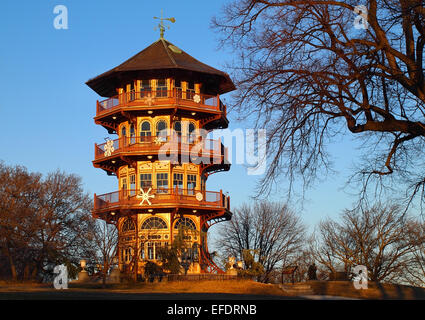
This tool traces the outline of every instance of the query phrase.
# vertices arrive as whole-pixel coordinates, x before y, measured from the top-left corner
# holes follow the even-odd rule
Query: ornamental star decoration
[[[139,205],[143,205],[145,201],[150,205],[151,205],[150,198],[155,198],[155,195],[152,194],[152,195],[149,194],[152,189],[153,188],[149,188],[146,192],[141,188],[140,189],[140,194],[136,196],[136,198],[141,199],[143,199],[142,200]]]
[[[107,157],[111,156],[111,155],[114,151],[115,150],[113,144],[114,144],[112,140],[108,140],[104,146],[104,156]]]
[[[200,103],[201,100],[199,95],[197,94],[195,94],[193,99],[196,103]]]
[[[159,137],[155,137],[154,142],[156,145],[159,145],[163,143],[163,141],[164,143],[163,138]]]
[[[145,102],[149,107],[152,106],[152,105],[154,101],[154,98],[150,95],[152,94],[148,94],[146,98],[145,97]]]

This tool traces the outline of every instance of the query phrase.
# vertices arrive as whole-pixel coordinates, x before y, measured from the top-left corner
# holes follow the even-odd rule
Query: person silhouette
[[[316,274],[317,268],[314,262],[313,264],[309,266],[308,271],[308,279],[311,280],[317,280],[317,278]]]

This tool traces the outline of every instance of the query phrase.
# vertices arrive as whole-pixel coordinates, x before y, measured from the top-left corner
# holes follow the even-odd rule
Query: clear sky
[[[194,0],[176,1],[162,1],[124,0],[118,1],[88,0],[24,0],[20,1],[2,0],[0,4],[0,105],[2,132],[0,158],[10,165],[19,164],[26,166],[30,171],[45,173],[59,169],[82,176],[86,192],[100,194],[114,191],[118,188],[116,177],[107,176],[103,170],[94,168],[91,162],[94,157],[94,142],[102,143],[108,135],[104,128],[94,124],[96,100],[101,98],[86,85],[86,81],[118,65],[146,47],[159,38],[159,32],[153,30],[157,23],[152,16],[159,16],[162,7],[166,17],[174,16],[177,20],[165,34],[165,38],[204,63],[225,71],[225,62],[232,59],[229,53],[217,50],[218,39],[210,26],[211,17],[220,11],[225,0],[205,1]],[[307,225],[313,226],[324,216],[334,216],[355,201],[341,190],[349,173],[354,155],[353,144],[346,139],[332,145],[330,151],[334,154],[336,173],[326,177],[306,194],[307,199],[300,214]],[[258,176],[248,176],[243,165],[233,165],[230,171],[211,175],[207,183],[207,190],[221,190],[229,192],[232,207],[238,206],[254,193]],[[56,5],[65,5],[68,10],[68,30],[56,30],[53,24],[56,15],[53,10]],[[234,115],[229,113],[230,129],[246,128],[245,124],[234,121]],[[271,196],[270,200],[284,200],[282,193],[277,191]],[[232,98],[227,94],[223,97],[226,101]],[[283,179],[283,189],[287,185]]]

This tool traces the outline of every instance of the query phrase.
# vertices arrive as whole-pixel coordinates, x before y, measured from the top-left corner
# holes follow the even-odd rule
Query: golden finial
[[[174,17],[168,18],[163,18],[163,9],[161,9],[161,17],[154,17],[154,19],[159,19],[160,21],[157,28],[155,28],[156,31],[158,27],[160,31],[160,38],[162,39],[164,38],[164,34],[165,28],[170,29],[170,27],[164,24],[164,20],[171,21],[169,22],[173,23],[176,21]]]

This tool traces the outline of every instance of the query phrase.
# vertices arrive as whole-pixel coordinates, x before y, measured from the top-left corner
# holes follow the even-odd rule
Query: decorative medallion
[[[199,192],[197,193],[196,194],[196,198],[198,201],[202,201],[203,199],[203,194]]]
[[[164,138],[162,137],[157,137],[159,136],[155,137],[154,141],[155,145],[160,145],[164,142]]]
[[[193,98],[194,102],[199,103],[201,102],[201,99],[199,94],[195,94]]]
[[[150,108],[154,102],[154,98],[152,97],[150,93],[149,93],[145,99],[144,102],[145,100],[145,104],[147,104]]]
[[[155,195],[152,194],[152,195],[149,194],[152,189],[153,188],[149,188],[146,193],[141,187],[140,190],[141,194],[137,195],[136,198],[141,199],[143,199],[142,200],[139,205],[143,205],[145,201],[150,205],[151,205],[150,198],[155,198]]]
[[[111,140],[108,140],[104,146],[104,156],[107,157],[111,156],[111,155],[114,151],[115,150],[113,144],[115,143]]]

